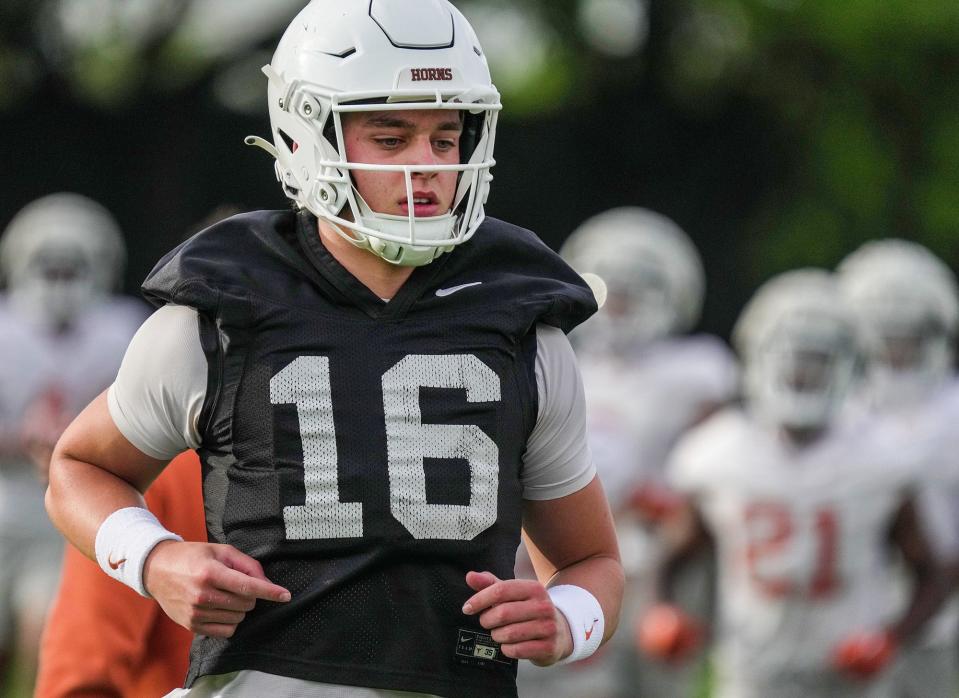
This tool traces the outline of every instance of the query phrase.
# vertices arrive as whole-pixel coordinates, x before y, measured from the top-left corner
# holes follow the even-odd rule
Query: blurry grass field
[[[11,674],[0,688],[0,698],[31,698],[33,685],[32,677],[28,677],[21,664],[15,662]]]
[[[25,663],[17,660],[15,655],[9,676],[0,676],[0,698],[32,698],[33,694],[33,676],[30,675]]]

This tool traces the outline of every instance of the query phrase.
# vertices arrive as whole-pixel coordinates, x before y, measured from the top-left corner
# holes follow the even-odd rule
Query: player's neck
[[[346,240],[329,226],[326,222],[319,220],[319,234],[321,241],[329,253],[351,274],[379,298],[386,299],[393,298],[412,273],[414,267],[400,266],[388,262],[368,250],[360,248]]]

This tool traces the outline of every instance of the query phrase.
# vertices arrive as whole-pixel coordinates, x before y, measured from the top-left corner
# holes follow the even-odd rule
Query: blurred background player
[[[121,583],[105,575],[96,563],[88,559],[72,546],[66,546],[61,583],[54,600],[44,629],[34,698],[74,698],[81,696],[104,698],[151,697],[164,695],[181,685],[187,671],[192,633],[171,620],[154,600],[141,596]],[[166,527],[191,541],[206,541],[201,489],[200,466],[196,452],[187,451],[173,460],[146,492],[145,499],[150,509]]]
[[[684,542],[665,566],[661,594],[669,599],[670,575],[691,550],[714,544],[718,562],[717,625],[715,629],[717,695],[721,698],[853,697],[887,695],[888,667],[898,645],[914,635],[942,597],[933,555],[921,532],[912,495],[913,467],[893,432],[872,428],[874,423],[839,419],[843,400],[854,378],[860,352],[854,316],[844,307],[835,280],[825,271],[805,269],[784,274],[764,284],[746,307],[734,330],[734,339],[743,361],[745,407],[724,410],[683,438],[670,461],[670,479],[689,496],[689,528]],[[654,655],[677,661],[704,636],[704,630],[675,606],[661,604],[648,613],[637,626],[637,643]],[[887,551],[891,543],[901,551],[915,578],[909,606],[892,622],[883,580],[890,572]]]
[[[0,270],[6,287],[0,303],[0,543],[0,678],[8,673],[13,652],[18,651],[24,671],[31,675],[43,618],[58,579],[62,541],[45,514],[43,496],[50,453],[63,428],[88,401],[111,383],[129,340],[146,315],[146,307],[137,301],[110,295],[120,278],[125,254],[121,232],[110,214],[100,205],[77,194],[59,193],[31,202],[11,220],[0,241]]]
[[[860,322],[864,336],[867,361],[862,382],[851,409],[856,415],[865,414],[885,418],[886,428],[903,429],[904,439],[919,440],[931,429],[944,435],[955,431],[956,403],[943,396],[954,383],[954,345],[959,315],[959,301],[954,273],[937,257],[918,243],[895,239],[868,242],[845,258],[838,267],[841,290]],[[955,697],[959,689],[957,633],[959,626],[959,607],[954,597],[928,626],[920,640],[902,654],[894,669],[895,695],[899,698]],[[953,566],[959,558],[959,487],[947,478],[959,456],[957,450],[936,443],[924,465],[918,502],[921,519],[939,555]],[[900,569],[895,590],[900,607],[907,599],[909,577]]]
[[[650,602],[655,569],[664,541],[659,527],[677,498],[664,484],[664,467],[670,450],[683,432],[735,395],[738,372],[733,354],[720,339],[703,334],[687,335],[699,322],[706,282],[699,253],[684,231],[668,217],[640,207],[614,208],[589,218],[576,229],[561,249],[562,256],[581,274],[599,276],[607,297],[599,312],[571,335],[583,378],[589,418],[589,437],[597,468],[616,520],[622,558],[628,577],[623,616],[628,618]],[[521,696],[646,696],[683,698],[691,693],[696,666],[665,667],[637,654],[628,633],[619,633],[600,657],[548,673],[531,666],[520,669]],[[704,565],[685,575],[683,596],[702,614],[708,609],[708,567]]]
[[[101,568],[70,545],[66,545],[59,585],[44,626],[34,698],[74,698],[78,696],[96,696],[100,698],[122,698],[126,696],[161,696],[181,686],[187,671],[192,634],[171,620],[154,600],[145,598],[102,572]],[[150,486],[144,496],[148,507],[166,527],[190,541],[206,541],[199,459],[195,451],[185,451],[174,459]],[[217,206],[195,225],[184,239],[241,211],[235,204],[225,203]],[[95,634],[88,631],[92,627],[98,628]]]

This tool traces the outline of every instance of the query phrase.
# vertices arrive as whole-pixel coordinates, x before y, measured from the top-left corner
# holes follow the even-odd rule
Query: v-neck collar
[[[401,320],[413,305],[432,284],[449,257],[448,253],[428,264],[415,269],[390,301],[385,302],[363,284],[335,259],[323,244],[320,238],[316,216],[306,211],[300,211],[297,215],[297,237],[308,260],[325,279],[350,303],[356,306],[372,319]]]

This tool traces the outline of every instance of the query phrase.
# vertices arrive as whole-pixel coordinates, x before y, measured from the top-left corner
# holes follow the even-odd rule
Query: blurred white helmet
[[[837,414],[854,378],[859,358],[859,348],[855,320],[851,312],[844,306],[834,277],[826,271],[811,268],[791,271],[772,278],[759,289],[743,310],[733,330],[733,341],[744,363],[744,392],[751,411],[763,421],[796,429],[811,429],[823,427]]]
[[[494,138],[500,97],[491,80],[487,62],[475,33],[463,15],[446,0],[313,0],[297,15],[284,34],[270,64],[263,69],[269,79],[268,94],[273,145],[251,136],[246,142],[262,146],[276,157],[276,173],[287,197],[333,225],[345,238],[393,263],[408,266],[424,265],[472,236],[482,221],[492,175]],[[349,162],[344,147],[342,116],[346,113],[413,109],[447,109],[463,115],[460,164],[430,166],[405,164],[385,165]],[[352,183],[352,170],[403,172],[409,199],[413,194],[411,173],[456,170],[459,178],[452,209],[438,216],[415,217],[412,205],[407,216],[388,215],[371,210]]]
[[[837,268],[841,290],[860,323],[868,361],[865,388],[867,397],[877,408],[911,403],[926,396],[951,374],[954,358],[954,344],[959,316],[959,295],[954,274],[939,258],[922,245],[899,239],[886,239],[868,242],[846,257]]]
[[[19,211],[9,224],[0,240],[0,274],[5,280],[9,297],[15,308],[45,325],[56,327],[67,325],[88,306],[115,288],[125,264],[125,247],[119,227],[110,213],[101,205],[79,194],[57,193],[35,200]]]
[[[621,207],[605,211],[586,220],[567,239],[559,252],[579,274],[596,274],[606,283],[606,301],[600,311],[584,325],[579,333],[581,340],[600,347],[608,346],[618,351],[627,351],[668,335],[690,330],[699,321],[704,295],[705,277],[700,255],[687,234],[674,222],[665,216],[640,207]]]

